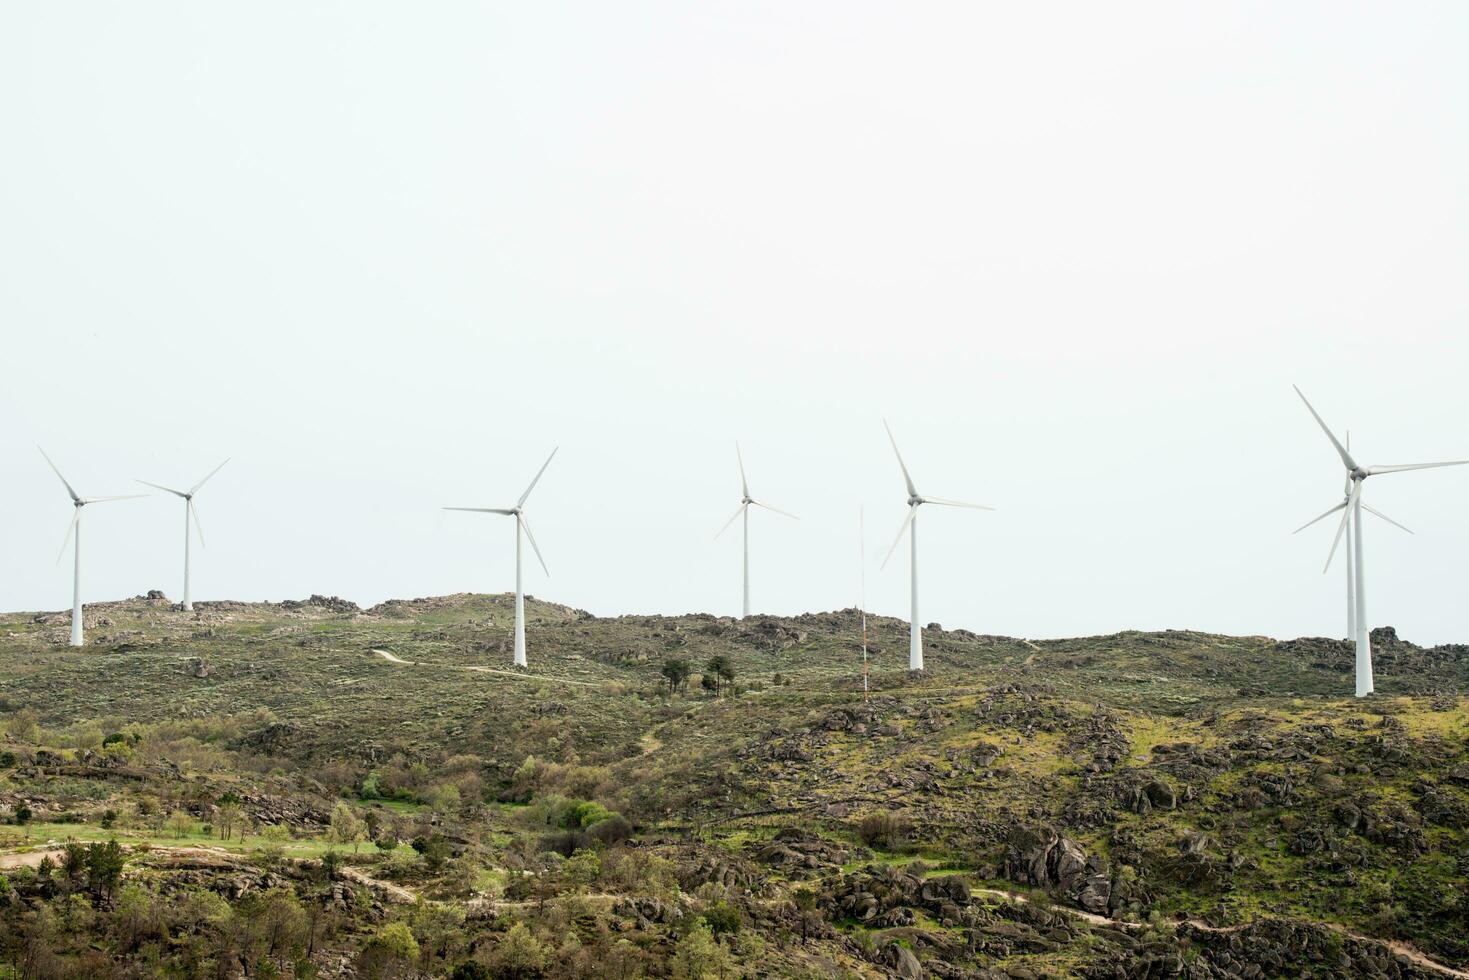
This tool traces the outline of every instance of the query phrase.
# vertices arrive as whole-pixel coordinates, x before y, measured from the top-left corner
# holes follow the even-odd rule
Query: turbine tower
[[[498,514],[516,517],[516,574],[514,642],[514,665],[525,669],[527,665],[524,625],[524,595],[522,583],[522,560],[521,531],[523,530],[547,576],[549,572],[524,515],[523,506],[559,448],[552,452],[519,499],[513,508],[444,507],[448,510]]]
[[[908,513],[892,546],[880,567],[885,567],[905,534],[909,534],[910,546],[911,602],[910,623],[910,671],[920,671],[924,669],[922,635],[919,618],[918,587],[918,553],[916,539],[916,519],[919,507],[926,503],[990,511],[996,508],[952,500],[920,495],[906,467],[890,427],[885,420],[884,425],[900,466],[908,494]]]
[[[1350,525],[1355,531],[1351,560],[1355,592],[1352,612],[1354,617],[1352,634],[1356,647],[1355,670],[1355,695],[1360,698],[1372,693],[1374,689],[1369,630],[1367,626],[1363,552],[1363,526],[1361,516],[1364,509],[1398,526],[1402,526],[1364,503],[1362,499],[1365,480],[1372,475],[1467,464],[1469,460],[1413,464],[1380,465],[1364,467],[1358,464],[1346,446],[1337,438],[1298,387],[1292,386],[1332,444],[1346,469],[1349,489],[1345,500],[1307,524],[1312,524],[1338,511],[1344,512],[1322,573],[1328,570],[1336,549]]]
[[[128,495],[86,498],[79,496],[46,453],[38,446],[41,453],[63,484],[73,503],[74,513],[57,557],[58,564],[64,554],[68,541],[74,539],[74,588],[70,640],[70,646],[79,647],[84,646],[83,613],[81,594],[81,535],[80,522],[83,508],[90,504],[127,499],[135,499],[146,495]]]
[[[793,519],[799,519],[794,515],[753,499],[750,494],[738,441],[736,447],[741,479],[742,499],[739,508],[715,536],[716,541],[737,518],[743,517],[743,588],[742,619],[750,616],[749,535],[749,508],[753,506],[760,507]]]
[[[183,611],[193,611],[190,587],[190,568],[191,520],[203,547],[204,537],[193,498],[204,484],[230,460],[226,459],[187,491],[183,491],[141,480],[135,481],[180,497],[185,501],[184,569],[182,607]]]

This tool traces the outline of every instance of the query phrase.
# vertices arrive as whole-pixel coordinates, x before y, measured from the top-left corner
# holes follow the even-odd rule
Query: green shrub
[[[718,901],[711,904],[703,913],[702,917],[714,935],[738,933],[742,924],[742,918],[738,910],[727,902],[723,901]]]

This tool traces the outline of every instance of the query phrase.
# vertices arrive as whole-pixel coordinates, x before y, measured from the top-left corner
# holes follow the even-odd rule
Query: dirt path
[[[399,904],[414,904],[418,899],[417,894],[405,887],[369,876],[355,867],[342,865],[338,867],[338,872],[342,877],[380,892],[386,896],[392,901]]]
[[[414,666],[433,667],[509,677],[525,681],[550,683],[573,686],[592,687],[600,686],[598,682],[583,681],[532,674],[526,672],[473,665],[463,665],[407,661],[386,650],[375,648],[371,652],[394,664],[405,666]]]
[[[1469,972],[1459,970],[1436,961],[1409,944],[1364,935],[1331,923],[1311,923],[1331,930],[1345,937],[1386,947],[1394,953],[1404,956],[1416,965],[1445,976],[1469,980]],[[1108,917],[1080,910],[1051,905],[1049,910],[1098,926],[1133,931],[1147,928],[1146,924]],[[1247,923],[1228,926],[1213,926],[1201,920],[1191,919],[1171,920],[1176,924],[1186,924],[1201,931],[1216,934],[1227,934],[1242,931],[1251,924]],[[992,896],[1019,903],[1029,903],[1028,896],[1005,890],[974,887],[972,894]]]
[[[18,853],[0,854],[0,870],[24,867],[38,867],[44,858],[49,856],[54,863],[59,863],[65,852],[61,850],[44,850]]]
[[[143,853],[125,844],[123,849],[134,855],[205,864],[215,867],[235,867],[248,863],[248,856],[222,848],[198,846],[151,846]],[[418,895],[408,888],[376,878],[357,868],[339,864],[338,874],[343,878],[372,889],[384,895],[389,901],[400,904],[411,904],[418,901]],[[24,867],[37,867],[47,855],[58,865],[66,853],[61,848],[35,851],[0,854],[0,870]],[[292,859],[298,864],[311,862],[315,859]]]

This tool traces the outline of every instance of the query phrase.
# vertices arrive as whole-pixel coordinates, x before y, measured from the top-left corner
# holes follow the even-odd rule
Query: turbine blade
[[[721,528],[713,538],[717,540],[733,523],[746,509],[747,505],[742,503],[731,518]]]
[[[1359,482],[1354,486],[1352,494],[1345,507],[1342,519],[1340,523],[1325,565],[1323,569],[1323,575],[1328,571],[1352,513],[1352,508],[1359,498],[1363,485]]]
[[[52,469],[64,485],[71,498],[74,502],[81,499],[74,489],[65,478],[50,458],[39,445],[37,447]]]
[[[1357,470],[1357,465],[1349,452],[1335,436],[1324,421],[1298,387],[1293,385],[1296,392],[1327,436],[1338,453],[1345,467],[1349,470]]]
[[[80,508],[74,508],[73,518],[69,524],[56,560],[57,565],[63,556],[74,531],[79,521],[80,515]]]
[[[190,489],[189,494],[191,495],[198,492],[201,487],[207,482],[231,460],[227,458]]]
[[[917,510],[916,506],[910,506],[906,517],[893,543],[880,566],[880,569],[884,568],[892,556],[915,517]]]
[[[1413,464],[1378,466],[1369,467],[1366,472],[1370,475],[1452,466],[1469,464],[1469,460]]]
[[[1346,500],[1331,508],[1319,516],[1309,521],[1293,531],[1292,534],[1298,533],[1308,527],[1311,526],[1347,506]]]
[[[885,419],[883,423],[888,435],[903,474],[906,486],[910,496],[918,496],[917,490],[902,458],[891,429]]]
[[[551,461],[559,450],[559,447],[555,447],[552,452],[540,469],[525,491],[518,500],[517,507],[522,507]]]
[[[141,499],[152,495],[144,494],[136,494],[134,495],[121,495],[100,497],[82,498],[83,503],[89,504],[130,499]]]
[[[523,515],[518,515],[520,526],[525,531],[527,538],[543,568],[544,573],[549,577],[549,570],[540,552],[537,544],[529,526]]]
[[[516,512],[512,509],[490,508],[458,507],[443,507],[444,510],[484,513],[491,513],[505,515],[512,515]]]
[[[944,499],[945,498],[924,497],[924,502],[948,506],[982,510],[987,511],[994,511],[997,509],[989,506]]]
[[[187,501],[187,508],[193,519],[194,524],[201,546],[205,546],[205,541],[202,527],[196,507],[192,499]]]
[[[737,458],[740,470],[742,489],[742,496],[748,499],[749,495],[748,485],[745,470],[743,466],[742,455],[738,441],[736,442]]]
[[[1410,534],[1414,533],[1407,527],[1389,517],[1380,511],[1364,503],[1362,505],[1362,509],[1399,528]]]
[[[167,492],[186,499],[189,495],[187,492],[181,491],[139,479],[135,479],[136,482]]]
[[[756,501],[751,501],[754,505],[762,508],[793,519],[799,520],[799,517],[793,514],[766,504]]]

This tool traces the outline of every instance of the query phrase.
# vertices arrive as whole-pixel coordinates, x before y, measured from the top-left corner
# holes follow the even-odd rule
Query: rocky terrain
[[[153,592],[134,600],[88,606],[89,646],[67,649],[69,612],[0,615],[0,923],[0,964],[21,976],[374,976],[1433,977],[1469,975],[1469,646],[1420,647],[1377,629],[1378,695],[1350,699],[1352,649],[1342,640],[1219,636],[1177,631],[1038,641],[929,627],[926,673],[906,671],[906,624],[874,619],[871,698],[860,695],[859,617],[852,611],[738,621],[704,615],[603,617],[528,599],[530,670],[510,669],[511,597],[468,595],[385,602],[368,610],[333,596],[271,604],[199,603],[189,615]]]

